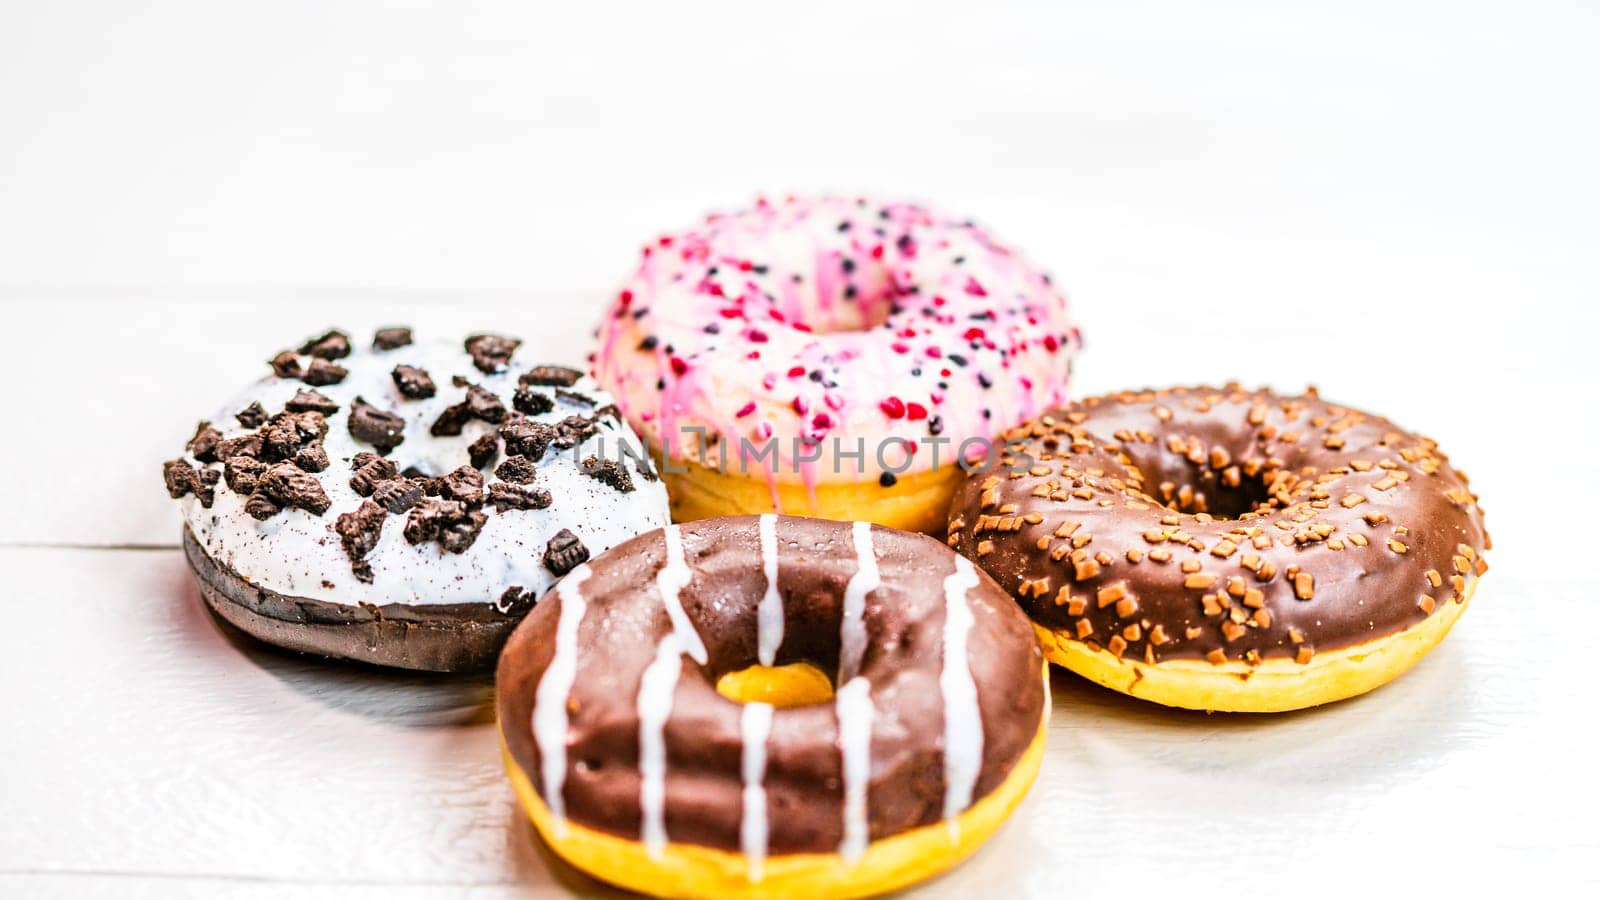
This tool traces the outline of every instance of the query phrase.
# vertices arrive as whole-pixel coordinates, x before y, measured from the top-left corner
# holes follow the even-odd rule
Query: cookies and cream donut
[[[702,225],[652,242],[601,323],[593,371],[637,431],[670,459],[663,467],[677,520],[768,511],[868,520],[909,530],[938,531],[961,473],[955,456],[981,454],[980,442],[1062,401],[1073,352],[1081,342],[1066,299],[1038,267],[973,224],[908,204],[839,198],[786,199],[734,214],[710,216]]]
[[[199,425],[183,456],[164,464],[165,485],[184,510],[183,544],[205,600],[222,618],[260,639],[297,650],[412,669],[457,670],[489,667],[512,627],[555,580],[585,559],[668,521],[665,491],[609,397],[575,369],[533,364],[518,354],[518,340],[482,334],[452,343],[413,343],[409,329],[393,328],[359,345],[335,330],[271,359],[272,372]]]
[[[1293,397],[1231,385],[1120,393],[1073,403],[1017,428],[1006,469],[972,475],[953,504],[948,541],[1014,593],[1035,622],[1051,660],[1116,690],[1164,704],[1205,710],[1276,711],[1306,707],[1364,693],[1398,676],[1439,643],[1465,609],[1485,564],[1489,542],[1476,496],[1432,440],[1405,431],[1383,418],[1322,400],[1314,391]]]
[[[847,897],[891,891],[952,866],[985,840],[1026,792],[1038,767],[1048,706],[1041,652],[1025,617],[990,578],[932,538],[868,525],[768,515],[703,520],[642,535],[571,571],[511,636],[497,670],[497,711],[512,782],[538,830],[558,856],[603,880],[646,893],[678,897]]]

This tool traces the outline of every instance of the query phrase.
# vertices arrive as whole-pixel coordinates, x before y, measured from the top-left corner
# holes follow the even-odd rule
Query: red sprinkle
[[[925,353],[927,357],[935,359],[941,358],[942,354],[939,348],[931,346],[925,349]]]
[[[894,352],[902,354],[909,352],[910,349],[908,345],[899,342],[895,342],[891,346]]]
[[[792,402],[792,407],[796,413],[802,415],[806,414],[809,409],[809,403],[804,396],[796,396]]]
[[[813,427],[820,429],[826,429],[832,427],[833,423],[832,419],[827,413],[819,413],[811,419]]]
[[[790,378],[796,378],[805,375],[806,371],[802,366],[793,366],[788,370],[787,375]]]
[[[906,416],[908,420],[915,421],[922,420],[926,418],[928,414],[927,408],[917,403],[913,402],[906,404]]]
[[[633,293],[629,290],[622,290],[619,295],[619,300],[622,306],[626,307],[633,301]]]
[[[987,296],[987,292],[979,282],[973,277],[969,276],[964,288],[965,292],[971,295],[980,297]]]
[[[721,317],[728,319],[738,318],[742,315],[742,311],[737,308],[725,308],[718,309]]]
[[[1044,345],[1048,351],[1053,353],[1058,349],[1059,345],[1057,338],[1053,335],[1047,335],[1043,340]]]
[[[686,361],[679,357],[674,356],[670,358],[670,367],[675,376],[682,376],[687,372],[689,367]]]
[[[747,339],[755,343],[764,343],[768,341],[768,337],[766,333],[758,329],[752,328],[746,332]]]
[[[880,409],[889,419],[901,419],[906,413],[906,406],[899,398],[891,396],[880,402]]]
[[[969,327],[963,335],[964,339],[968,341],[980,340],[984,338],[985,332],[982,328],[974,327]]]
[[[748,402],[737,411],[736,417],[741,418],[745,417],[753,413],[757,408],[755,402]]]

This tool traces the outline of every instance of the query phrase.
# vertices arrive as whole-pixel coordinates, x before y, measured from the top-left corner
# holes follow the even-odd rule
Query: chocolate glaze
[[[756,516],[704,520],[679,526],[692,579],[680,595],[684,611],[707,647],[708,662],[702,667],[685,655],[666,728],[665,824],[669,841],[735,850],[741,846],[741,706],[715,692],[717,677],[757,663],[757,606],[766,588]],[[945,578],[955,569],[955,557],[933,538],[875,527],[871,531],[882,582],[867,598],[863,619],[868,642],[859,673],[870,681],[874,711],[867,806],[871,840],[942,819],[944,715],[940,687]],[[580,586],[588,605],[577,636],[577,669],[570,696],[564,800],[568,819],[625,838],[641,837],[640,721],[635,706],[642,674],[671,625],[655,579],[665,563],[666,541],[659,530],[623,543],[589,565],[592,573]],[[973,799],[981,798],[1002,782],[1038,732],[1045,701],[1041,677],[1042,654],[1024,616],[982,571],[965,597],[975,620],[968,638],[968,661],[978,693],[984,747]],[[775,710],[768,742],[765,783],[771,854],[836,851],[843,835],[842,766],[835,704],[826,703]],[[856,565],[851,523],[777,517],[778,583],[786,629],[774,663],[809,662],[832,677],[839,664],[842,596]],[[561,601],[561,588],[552,590],[512,636],[501,658],[497,679],[499,721],[510,753],[539,789],[540,755],[531,730],[537,685],[552,660]]]
[[[182,537],[186,557],[197,578],[203,600],[220,617],[254,638],[296,651],[390,667],[437,672],[483,671],[490,668],[519,618],[521,610],[504,612],[494,604],[475,603],[414,605],[393,603],[381,605],[336,603],[283,594],[252,583],[206,554],[186,525]]]
[[[1122,393],[1082,400],[1013,430],[1026,472],[1011,474],[1005,466],[971,475],[953,503],[947,543],[992,574],[1039,624],[1067,637],[1153,663],[1166,659],[1207,658],[1216,663],[1286,657],[1308,662],[1316,652],[1356,645],[1412,627],[1448,601],[1462,601],[1467,581],[1486,569],[1482,554],[1489,544],[1477,498],[1431,440],[1403,431],[1383,418],[1325,402],[1314,393],[1284,396],[1231,385]]]

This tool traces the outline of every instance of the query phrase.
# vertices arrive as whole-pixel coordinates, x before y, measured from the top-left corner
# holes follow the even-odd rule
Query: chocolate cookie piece
[[[340,409],[339,405],[315,389],[301,389],[285,404],[285,410],[291,412],[316,412],[325,416],[333,415]]]
[[[577,536],[567,529],[561,529],[548,542],[543,559],[544,565],[553,573],[558,576],[564,575],[580,564],[589,559],[589,551]]]
[[[534,461],[542,458],[548,448],[560,435],[556,428],[546,424],[519,418],[507,420],[500,428],[499,432],[508,454],[525,456]]]
[[[507,616],[521,617],[533,608],[537,599],[536,595],[520,586],[515,585],[508,588],[495,603],[496,610]]]
[[[436,385],[427,371],[418,367],[407,365],[399,365],[392,370],[391,377],[403,397],[414,400],[430,398],[436,394]]]
[[[300,377],[303,382],[315,386],[324,386],[341,383],[348,374],[346,369],[321,357],[313,357],[305,371]]]
[[[330,466],[330,460],[321,442],[314,442],[298,450],[292,460],[296,466],[307,472],[314,473],[324,471]]]
[[[469,462],[474,468],[481,469],[485,468],[492,464],[498,455],[499,451],[499,439],[497,434],[493,432],[486,432],[469,445],[468,450]]]
[[[527,456],[514,455],[509,457],[496,468],[494,474],[505,481],[517,484],[527,484],[534,480],[536,472],[535,464]]]
[[[581,468],[585,474],[618,491],[624,493],[633,491],[635,487],[631,477],[627,471],[618,461],[610,459],[602,461],[591,455],[583,460]]]
[[[257,520],[269,519],[285,508],[299,508],[319,516],[327,511],[331,503],[319,481],[311,474],[290,463],[278,463],[269,468],[257,478],[252,494],[246,504],[246,511]]]
[[[260,476],[266,472],[267,465],[254,457],[241,454],[228,457],[224,465],[224,477],[229,489],[239,494],[248,495],[252,493]]]
[[[519,387],[513,394],[513,406],[517,411],[530,416],[536,416],[549,412],[554,409],[554,401],[550,395],[531,386],[524,385]]]
[[[371,493],[372,499],[392,514],[400,514],[412,508],[424,497],[425,493],[422,481],[408,478],[395,478],[378,483]]]
[[[470,507],[481,504],[484,499],[484,478],[480,471],[470,466],[461,466],[437,480],[439,496],[445,499],[459,501]]]
[[[373,580],[372,568],[365,558],[377,545],[387,513],[383,507],[371,500],[366,500],[355,511],[339,515],[334,527],[341,540],[345,552],[349,555],[353,573],[358,580],[370,584]]]
[[[428,497],[418,502],[411,510],[403,534],[408,542],[414,544],[436,541],[444,552],[463,553],[475,542],[488,518],[482,511],[468,508],[466,504],[459,501]]]
[[[281,378],[289,379],[300,378],[303,373],[302,367],[296,355],[291,351],[285,350],[274,356],[269,363],[275,375]]]
[[[221,433],[207,421],[203,421],[198,424],[195,434],[186,445],[187,452],[197,460],[203,463],[218,462],[217,449],[222,439]]]
[[[399,473],[393,462],[376,454],[363,452],[356,455],[352,460],[352,473],[349,483],[352,489],[361,496],[370,497],[379,483],[397,477]]]
[[[197,472],[186,460],[176,459],[163,463],[163,477],[168,495],[174,500],[198,491],[200,485]]]
[[[351,347],[348,336],[337,330],[330,330],[321,336],[307,341],[298,350],[298,354],[329,360],[341,359],[350,355]]]
[[[452,383],[467,390],[463,401],[446,408],[429,429],[433,436],[455,436],[461,434],[466,423],[477,419],[493,425],[505,420],[506,412],[503,402],[492,392],[457,377]]]
[[[502,482],[493,482],[488,487],[489,502],[501,511],[516,510],[544,509],[552,504],[552,495],[545,489]]]
[[[582,377],[582,373],[578,370],[566,367],[556,366],[537,366],[527,371],[519,377],[519,385],[529,385],[571,387]]]
[[[413,344],[412,330],[407,327],[391,327],[377,330],[374,335],[373,342],[374,349],[381,351],[388,351]]]
[[[348,428],[352,436],[377,448],[380,454],[386,454],[404,442],[404,419],[399,415],[379,409],[358,396],[353,402],[349,416]]]
[[[521,343],[518,339],[495,335],[481,334],[469,337],[465,342],[465,350],[472,358],[474,366],[480,371],[489,374],[505,371],[512,356]]]
[[[269,418],[265,410],[259,402],[253,402],[249,405],[235,414],[236,421],[243,427],[253,429],[261,427]]]

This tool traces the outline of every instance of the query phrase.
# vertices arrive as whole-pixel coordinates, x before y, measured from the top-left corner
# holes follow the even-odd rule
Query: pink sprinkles
[[[620,292],[601,326],[602,350],[595,362],[596,376],[656,441],[678,426],[716,427],[716,423],[751,417],[761,408],[789,407],[793,417],[759,422],[755,435],[818,441],[830,434],[897,436],[913,456],[920,436],[946,434],[951,441],[990,436],[1064,399],[1069,359],[1081,343],[1067,303],[1045,274],[971,224],[907,204],[880,204],[857,198],[787,199],[737,214],[709,216],[702,228],[659,238],[653,246],[680,252],[655,254],[647,245],[637,273]],[[713,326],[719,320],[771,323],[724,329]],[[796,240],[812,243],[813,252],[794,254]],[[790,248],[766,258],[762,246]],[[665,347],[661,356],[635,347]]]

